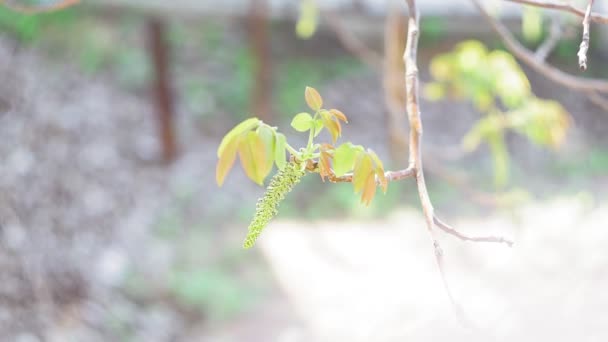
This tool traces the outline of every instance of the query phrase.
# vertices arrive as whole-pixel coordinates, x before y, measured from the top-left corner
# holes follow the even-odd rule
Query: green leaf
[[[374,162],[377,169],[378,168],[384,169],[383,163],[374,151],[370,149],[368,149],[368,153]]]
[[[318,24],[319,10],[314,0],[301,0],[300,5],[300,15],[296,25],[296,33],[298,37],[304,39],[308,39],[313,36],[317,28]]]
[[[303,132],[310,130],[313,125],[313,120],[311,115],[305,112],[303,112],[298,114],[292,119],[291,125],[296,131]]]
[[[348,120],[344,113],[336,109],[330,109],[329,111],[333,116],[339,120],[344,121],[342,122],[348,123]]]
[[[231,141],[247,131],[253,129],[257,127],[261,121],[256,117],[247,119],[240,123],[227,133],[222,140],[218,148],[217,155],[219,159],[223,152],[226,147]]]
[[[440,100],[445,97],[446,93],[446,88],[442,83],[436,82],[430,82],[426,84],[425,84],[423,88],[423,93],[426,98],[431,101],[436,101]]]
[[[287,162],[286,159],[285,155],[286,147],[286,136],[280,133],[276,133],[276,142],[274,152],[274,156],[276,165],[279,170],[283,170],[284,169]]]
[[[387,189],[388,183],[387,179],[385,178],[384,169],[383,163],[374,151],[370,149],[368,149],[368,153],[374,162],[375,164],[375,174],[377,175],[384,193],[386,193]]]
[[[261,173],[264,174],[264,177],[269,174],[272,169],[273,163],[274,162],[275,138],[274,130],[267,125],[261,125],[256,132],[259,136],[264,144],[265,148],[266,161],[261,170]]]
[[[375,195],[377,184],[376,186],[375,175],[374,173],[370,173],[366,179],[364,185],[361,197],[361,202],[367,206],[369,206]]]
[[[543,20],[542,13],[540,9],[533,6],[524,6],[522,18],[522,31],[524,39],[528,42],[535,42],[539,41],[542,37],[543,29]]]
[[[238,137],[235,139],[231,139],[229,143],[225,147],[222,151],[222,153],[219,157],[216,168],[216,181],[218,186],[222,186],[226,176],[229,172],[233,165],[236,158],[237,148],[238,147],[240,138]]]
[[[348,172],[353,169],[353,167],[358,151],[354,149],[352,143],[346,143],[341,145],[335,150],[333,158],[333,168],[334,172],[337,177],[341,177]]]
[[[263,186],[263,181],[266,175],[261,172],[266,162],[266,150],[263,142],[259,135],[252,131],[251,131],[240,141],[238,149],[240,161],[247,176],[256,183]]]
[[[317,90],[311,87],[306,87],[305,92],[305,99],[308,105],[312,110],[316,111],[320,110],[323,104],[323,101],[321,95],[319,94]]]
[[[488,142],[492,156],[493,160],[494,174],[494,180],[496,188],[503,188],[507,184],[509,176],[509,154],[504,138],[503,134],[500,133],[495,135],[488,137]]]
[[[353,182],[354,189],[356,193],[360,192],[365,186],[368,178],[373,172],[373,165],[371,157],[366,153],[360,155],[359,159],[358,159],[354,169]]]
[[[315,137],[319,135],[322,131],[323,125],[323,121],[320,119],[316,119],[318,120],[314,120],[314,127],[315,131],[314,135]]]
[[[334,142],[335,143],[338,138],[341,134],[341,127],[338,122],[332,119],[333,117],[331,113],[328,111],[324,110],[320,112],[321,116],[321,119],[324,126],[329,131],[332,138],[332,142]]]

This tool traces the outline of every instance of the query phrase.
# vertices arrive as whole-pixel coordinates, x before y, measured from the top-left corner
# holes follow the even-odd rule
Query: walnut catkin
[[[285,168],[274,175],[269,184],[263,197],[258,200],[254,217],[248,228],[248,233],[243,245],[245,249],[251,248],[255,243],[258,237],[261,233],[272,217],[276,216],[278,212],[278,205],[293,188],[295,184],[299,183],[305,172],[304,168],[298,163],[292,161],[285,166]]]

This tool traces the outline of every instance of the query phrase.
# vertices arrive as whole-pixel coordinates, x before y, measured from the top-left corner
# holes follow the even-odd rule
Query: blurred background
[[[424,153],[430,196],[440,217],[469,235],[502,235],[516,241],[513,249],[503,245],[463,242],[442,234],[447,283],[470,324],[461,324],[442,285],[413,181],[392,182],[386,194],[378,193],[370,208],[362,205],[349,184],[328,184],[312,173],[281,204],[279,216],[267,227],[255,248],[245,251],[240,247],[262,189],[248,179],[237,165],[220,189],[215,182],[216,150],[224,134],[243,119],[256,115],[285,133],[293,147],[305,144],[305,136],[289,127],[292,115],[305,110],[304,87],[318,88],[328,108],[338,108],[349,117],[342,139],[372,148],[393,171],[406,166],[408,129],[404,109],[402,54],[407,20],[404,1],[273,0],[175,1],[98,0],[57,9],[58,1],[6,1],[0,8],[0,341],[360,341],[503,340],[604,341],[608,334],[608,281],[607,226],[608,153],[606,101],[555,83],[515,59],[469,1],[419,1],[422,17],[418,58],[421,80]],[[608,29],[592,23],[588,72],[579,72],[576,56],[582,30],[579,17],[500,1],[483,2],[532,53],[545,45],[541,60],[579,77],[608,78]],[[586,1],[572,3],[585,9]]]

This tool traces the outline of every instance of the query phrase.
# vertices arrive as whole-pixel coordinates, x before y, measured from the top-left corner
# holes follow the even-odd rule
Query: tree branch
[[[549,79],[572,89],[581,91],[590,92],[594,91],[608,94],[608,82],[600,79],[584,78],[573,76],[564,72],[536,59],[534,54],[517,41],[504,25],[490,15],[479,0],[471,0],[494,30],[501,38],[507,47],[516,57],[536,71],[542,74]]]
[[[549,36],[545,40],[537,49],[535,53],[535,58],[540,62],[544,62],[551,53],[558,43],[561,38],[562,32],[561,26],[558,18],[552,18],[550,31]]]
[[[587,68],[587,53],[589,46],[590,35],[589,26],[590,16],[591,10],[594,0],[590,0],[582,23],[583,29],[583,34],[581,43],[577,54],[579,62],[579,66],[581,70],[585,71]]]
[[[608,99],[607,99],[600,95],[596,92],[589,92],[587,95],[588,99],[596,105],[601,108],[607,112],[608,112]]]
[[[505,0],[514,3],[519,3],[538,7],[550,9],[554,9],[574,14],[582,18],[586,16],[586,12],[579,9],[567,3],[563,2],[540,1],[536,0]],[[608,16],[596,13],[590,13],[589,17],[592,22],[600,23],[604,24],[608,24]]]
[[[481,242],[488,242],[505,243],[512,248],[513,242],[502,237],[491,236],[481,237],[471,237],[463,234],[458,231],[452,227],[435,216],[434,221],[435,225],[445,232],[458,238],[464,241]]]

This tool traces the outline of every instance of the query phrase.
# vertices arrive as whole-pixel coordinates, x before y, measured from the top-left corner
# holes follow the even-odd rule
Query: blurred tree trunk
[[[254,61],[254,80],[251,95],[251,115],[254,115],[267,122],[271,121],[272,70],[270,61],[271,55],[269,29],[270,31],[268,15],[270,9],[267,0],[250,0],[250,6],[247,23],[247,27],[249,36],[250,47]]]
[[[386,119],[391,157],[396,162],[402,164],[407,161],[408,139],[408,133],[406,127],[407,120],[405,109],[405,80],[403,76],[405,72],[405,68],[402,54],[405,47],[406,23],[405,16],[402,12],[400,7],[401,3],[398,4],[393,0],[387,15],[385,28],[383,82],[385,98],[388,115]]]
[[[170,59],[169,47],[166,41],[166,27],[162,19],[155,17],[149,17],[147,21],[147,26],[150,54],[152,60],[155,80],[153,86],[153,93],[155,98],[160,141],[162,148],[162,161],[169,164],[176,157],[177,151],[177,147],[174,129],[173,95],[171,91],[170,80]]]

